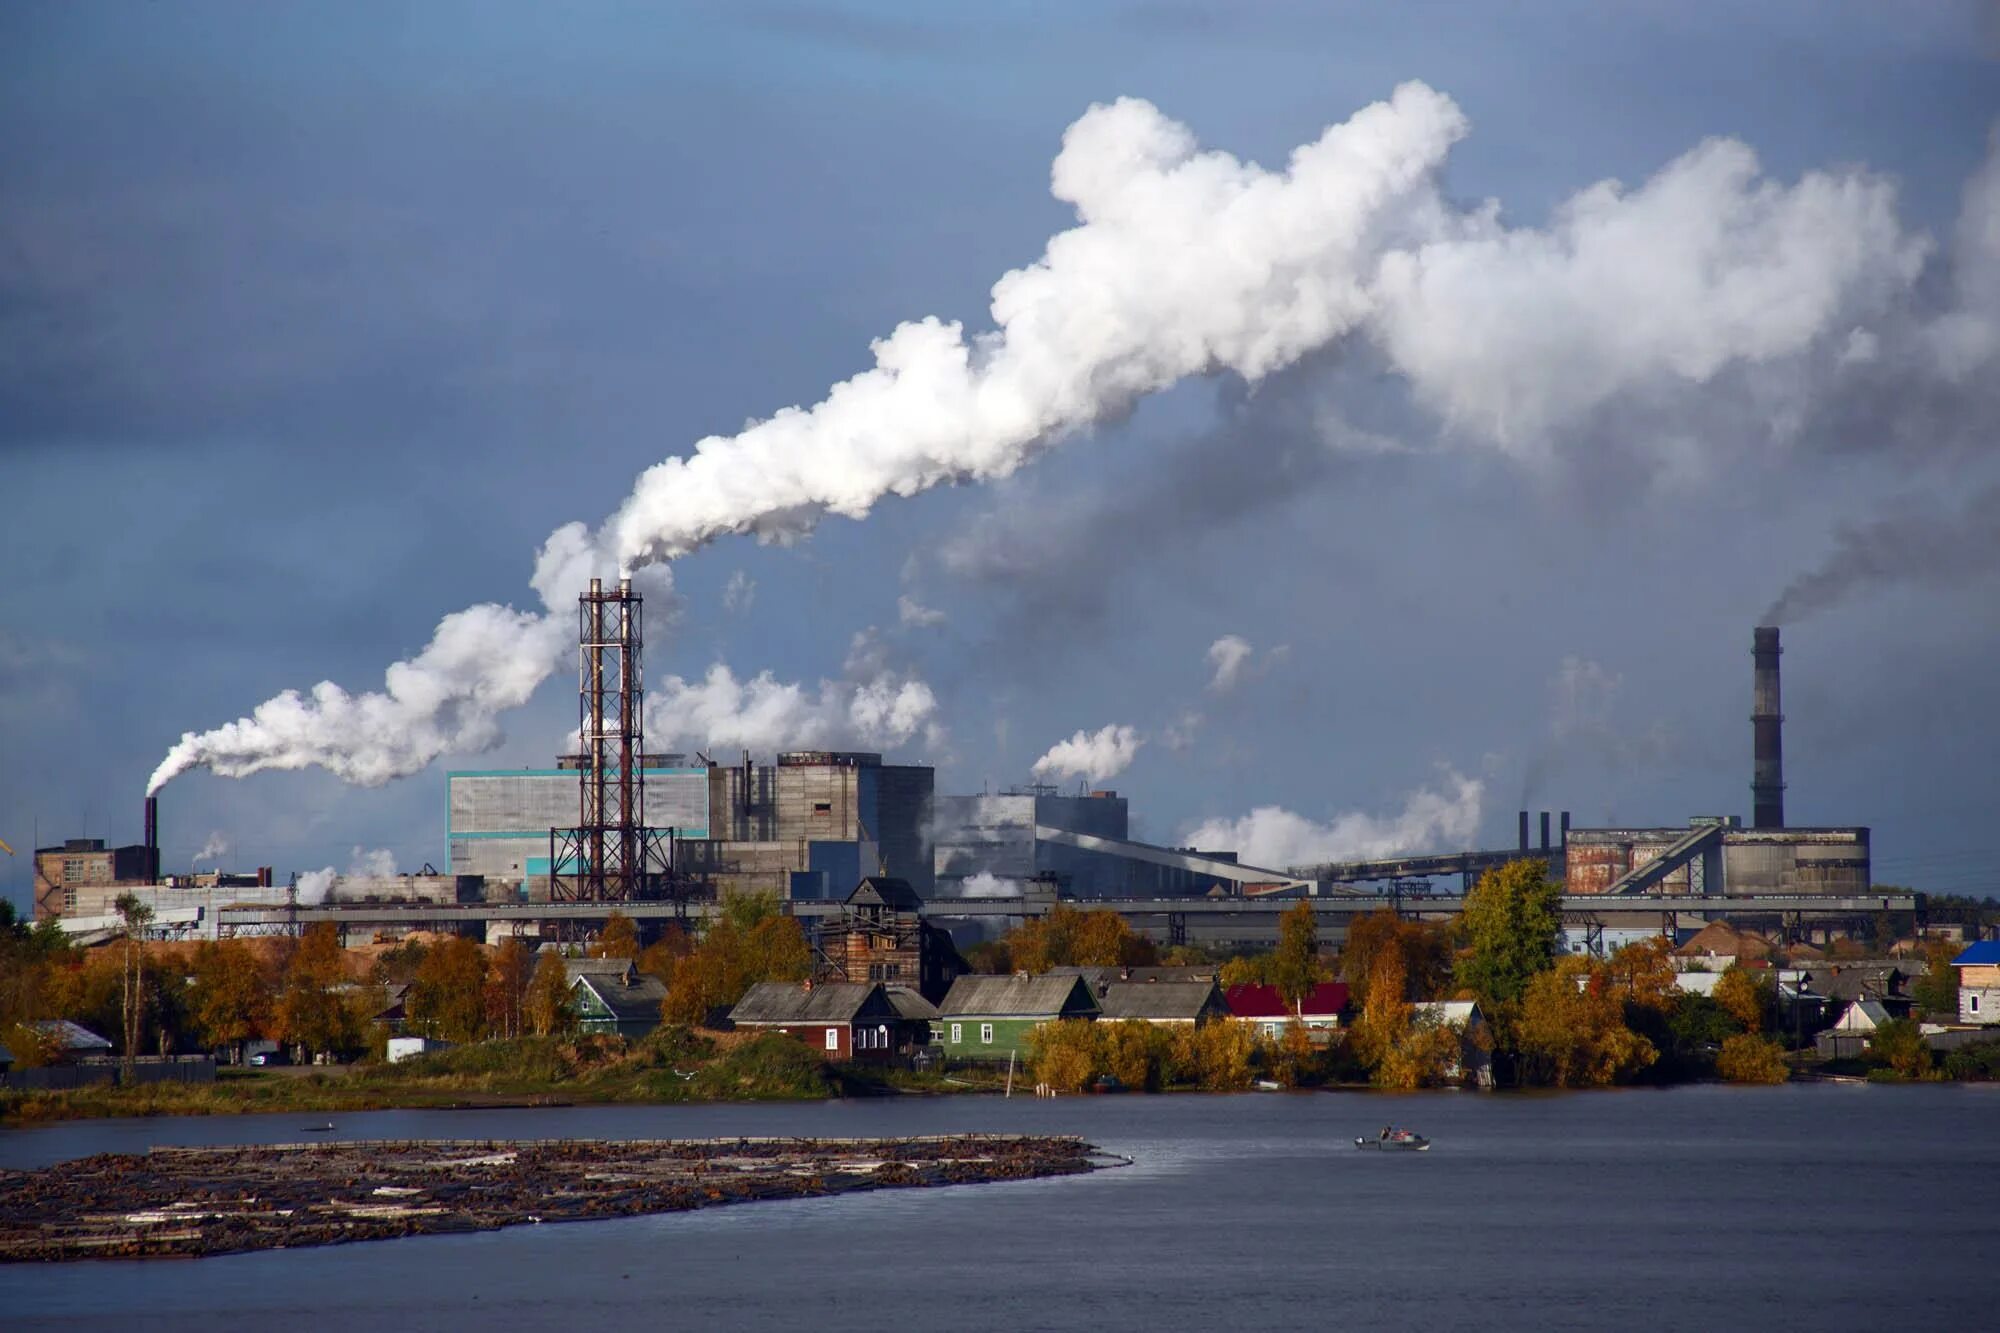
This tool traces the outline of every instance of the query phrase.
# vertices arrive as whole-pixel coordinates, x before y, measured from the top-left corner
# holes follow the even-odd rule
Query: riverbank
[[[0,1124],[30,1124],[91,1118],[291,1112],[328,1114],[370,1110],[794,1100],[993,1091],[1005,1076],[988,1070],[954,1071],[949,1075],[854,1065],[828,1065],[800,1042],[776,1035],[706,1034],[668,1027],[637,1043],[613,1037],[537,1038],[489,1042],[430,1054],[398,1064],[366,1063],[324,1071],[226,1069],[214,1084],[97,1085],[58,1091],[0,1092]]]
[[[56,1262],[82,1259],[189,1257],[682,1211],[765,1200],[816,1197],[870,1190],[971,1184],[1083,1173],[1097,1165],[1091,1145],[1071,1136],[958,1135],[899,1139],[741,1139],[640,1141],[409,1141],[155,1149],[144,1155],[96,1155],[35,1171],[0,1173],[0,1262]]]

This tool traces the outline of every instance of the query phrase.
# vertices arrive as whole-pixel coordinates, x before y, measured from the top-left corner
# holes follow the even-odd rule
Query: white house
[[[1494,1085],[1489,1041],[1485,1040],[1486,1020],[1476,1001],[1435,1001],[1412,1004],[1412,1019],[1419,1023],[1427,1022],[1456,1032],[1460,1038],[1460,1057],[1447,1071],[1447,1076],[1454,1080],[1469,1077],[1478,1087],[1489,1088]]]

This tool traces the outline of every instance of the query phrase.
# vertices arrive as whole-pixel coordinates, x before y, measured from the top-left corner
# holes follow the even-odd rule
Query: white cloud
[[[1207,651],[1206,658],[1213,672],[1208,689],[1217,694],[1231,692],[1241,681],[1245,671],[1254,656],[1254,650],[1249,642],[1238,635],[1230,634],[1215,640]]]
[[[1441,789],[1421,789],[1408,795],[1400,812],[1384,816],[1348,811],[1322,823],[1277,806],[1262,806],[1237,819],[1210,819],[1184,832],[1180,842],[1211,851],[1235,851],[1245,865],[1278,870],[1324,862],[1377,859],[1419,852],[1466,850],[1477,836],[1484,793],[1484,782],[1447,771]]]
[[[944,743],[935,694],[918,675],[892,667],[878,638],[866,632],[856,635],[842,677],[809,686],[800,682],[781,682],[768,670],[742,680],[726,664],[716,663],[697,681],[671,675],[648,690],[645,718],[648,737],[663,746],[719,750],[744,749],[762,753],[798,748],[900,748],[920,739],[931,749]]]
[[[1069,738],[1054,745],[1032,766],[1035,777],[1046,779],[1074,777],[1092,781],[1107,780],[1128,769],[1145,740],[1132,726],[1112,724],[1090,734],[1080,729]]]
[[[753,604],[757,586],[756,581],[743,570],[739,569],[731,574],[724,587],[721,600],[725,611],[738,614],[747,613]]]
[[[905,626],[919,628],[934,627],[944,623],[948,617],[943,611],[925,607],[907,593],[898,598],[898,610],[900,622]]]

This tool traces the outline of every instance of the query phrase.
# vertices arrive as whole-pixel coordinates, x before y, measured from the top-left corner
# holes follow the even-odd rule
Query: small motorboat
[[[1431,1142],[1421,1135],[1405,1129],[1388,1128],[1374,1138],[1356,1137],[1355,1144],[1356,1148],[1386,1151],[1427,1151]]]
[[[304,1126],[302,1132],[313,1133],[328,1133],[335,1132],[336,1126],[330,1122],[322,1124]]]

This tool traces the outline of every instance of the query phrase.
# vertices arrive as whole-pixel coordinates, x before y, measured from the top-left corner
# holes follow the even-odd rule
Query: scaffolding
[[[579,818],[575,827],[550,829],[550,897],[555,901],[618,902],[656,897],[672,880],[671,831],[648,828],[644,815],[643,738],[642,598],[625,578],[608,592],[595,577],[579,600]]]

